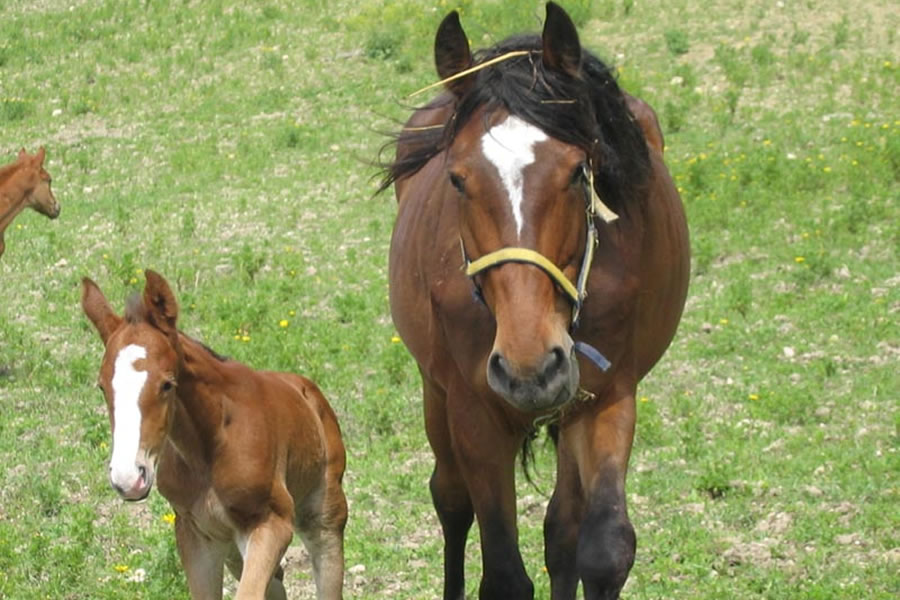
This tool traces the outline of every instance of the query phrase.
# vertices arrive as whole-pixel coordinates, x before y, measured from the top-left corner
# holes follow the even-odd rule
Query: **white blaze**
[[[535,143],[548,139],[546,134],[540,129],[511,114],[506,120],[490,129],[482,138],[482,150],[485,156],[495,166],[506,189],[517,226],[517,233],[521,235],[524,219],[522,210],[523,196],[523,169],[535,161],[533,147]]]
[[[121,489],[130,490],[136,484],[140,475],[136,463],[139,448],[141,425],[141,414],[138,402],[148,375],[146,371],[139,371],[134,368],[134,362],[147,357],[145,348],[132,344],[121,349],[114,363],[114,371],[111,383],[113,396],[114,414],[113,449],[110,465],[110,480]]]

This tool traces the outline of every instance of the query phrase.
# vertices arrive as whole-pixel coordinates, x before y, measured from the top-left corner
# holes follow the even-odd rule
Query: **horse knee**
[[[545,563],[551,575],[558,571],[565,571],[575,564],[575,554],[578,535],[578,524],[573,514],[569,513],[562,508],[559,503],[551,500],[544,522]]]
[[[430,487],[433,503],[441,523],[445,529],[468,531],[473,522],[474,512],[468,493],[463,486],[450,486],[441,481],[436,471],[432,476],[430,482]]]
[[[615,598],[625,582],[634,561],[636,544],[636,539],[633,527],[624,514],[620,512],[603,511],[605,514],[589,515],[582,525],[579,534],[576,563],[579,574],[585,587],[585,598]]]

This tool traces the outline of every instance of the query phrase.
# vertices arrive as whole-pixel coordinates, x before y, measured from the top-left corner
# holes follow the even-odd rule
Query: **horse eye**
[[[587,180],[587,166],[582,163],[575,168],[572,174],[570,181],[571,185],[578,185],[585,184]]]
[[[162,383],[161,387],[161,391],[163,392],[167,392],[173,389],[174,388],[174,384],[171,380],[166,380]]]
[[[454,173],[450,173],[449,177],[451,185],[460,193],[464,193],[465,189],[464,178]]]

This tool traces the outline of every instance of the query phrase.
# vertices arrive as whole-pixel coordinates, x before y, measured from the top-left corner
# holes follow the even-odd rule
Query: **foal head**
[[[109,476],[112,487],[125,499],[132,501],[145,499],[153,485],[157,460],[167,436],[174,415],[175,389],[181,360],[176,321],[178,308],[174,296],[165,280],[155,272],[147,270],[147,281],[142,296],[130,303],[123,318],[114,313],[98,286],[88,278],[83,279],[82,308],[99,334],[106,347],[97,382],[106,399],[113,434],[112,455],[109,466]]]
[[[34,156],[28,155],[24,148],[20,150],[17,162],[20,172],[25,179],[22,184],[26,191],[25,202],[27,206],[52,219],[58,217],[60,210],[60,206],[51,189],[51,177],[44,167],[45,150],[42,146]]]
[[[553,408],[570,401],[578,387],[579,373],[571,331],[584,294],[579,279],[588,275],[593,247],[592,182],[597,174],[597,189],[608,194],[614,208],[623,190],[612,183],[614,153],[610,151],[608,124],[626,117],[623,98],[608,69],[597,59],[582,52],[575,27],[568,15],[551,1],[541,36],[517,36],[473,57],[456,12],[444,19],[436,35],[435,55],[438,72],[451,94],[455,113],[445,126],[440,145],[446,153],[445,194],[457,202],[462,249],[477,291],[495,318],[496,334],[487,363],[487,381],[491,388],[515,407],[529,411]],[[467,75],[467,68],[491,63]],[[608,105],[618,103],[614,110],[607,111]]]

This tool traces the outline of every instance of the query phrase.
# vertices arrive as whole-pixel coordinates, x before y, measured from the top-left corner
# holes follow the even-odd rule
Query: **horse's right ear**
[[[24,147],[22,148],[21,148],[18,154],[17,161],[21,161],[26,158],[28,158],[28,155]]]
[[[101,290],[91,279],[85,277],[82,281],[82,307],[85,314],[96,328],[105,345],[110,335],[118,329],[122,322],[121,318],[113,312]]]
[[[177,328],[178,304],[170,287],[164,278],[154,271],[147,269],[145,272],[146,282],[143,294],[143,301],[148,319],[154,326],[166,334],[177,338]]]
[[[443,20],[437,30],[434,49],[436,66],[439,77],[444,80],[472,66],[473,61],[466,35],[460,24],[458,11],[452,11]],[[446,88],[458,97],[462,97],[470,88],[474,81],[474,77],[470,75],[445,83]]]

